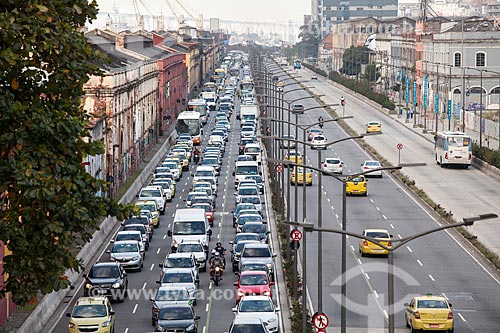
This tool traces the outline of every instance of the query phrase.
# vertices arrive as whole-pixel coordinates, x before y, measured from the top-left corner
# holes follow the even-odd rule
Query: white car
[[[374,169],[377,169],[382,167],[382,166],[379,161],[373,160],[368,160],[364,161],[365,162],[361,164],[361,171],[364,172]],[[371,172],[365,175],[365,176],[369,177],[370,176],[377,176],[381,178],[382,176],[382,171],[374,171],[376,172]]]
[[[311,77],[311,80],[318,80],[318,79],[317,75],[313,74]]]
[[[264,324],[264,325],[270,333],[275,333],[279,331],[279,325],[278,312],[281,310],[275,306],[272,300],[269,296],[244,296],[240,301],[237,307],[232,309],[235,314],[235,320],[239,320],[249,318],[259,318]]]
[[[322,135],[317,135],[313,137],[311,141],[311,149],[326,149],[326,145],[327,141],[325,137]]]
[[[330,158],[325,158],[324,162],[323,163],[323,170],[329,172],[333,173],[342,174],[343,172],[343,165],[344,167],[343,161],[338,158],[328,157]]]

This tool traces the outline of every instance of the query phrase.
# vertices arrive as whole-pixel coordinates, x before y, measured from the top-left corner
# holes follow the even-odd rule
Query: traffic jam
[[[131,314],[143,314],[135,325],[143,331],[186,332],[275,333],[281,330],[280,308],[277,301],[275,256],[278,251],[271,238],[272,226],[268,219],[266,197],[266,177],[262,157],[262,145],[259,139],[258,108],[247,54],[230,51],[209,81],[205,83],[199,96],[187,102],[187,110],[180,114],[176,125],[177,139],[149,178],[149,182],[137,193],[137,214],[123,221],[101,258],[84,272],[85,282],[77,300],[67,314],[69,332],[131,332],[139,330],[128,326]],[[138,294],[135,289],[149,290],[151,298],[138,302],[134,299]],[[225,300],[211,299],[217,289],[224,293]],[[230,303],[232,314],[226,308],[218,309],[218,302]],[[223,309],[226,313],[221,317],[217,316]]]

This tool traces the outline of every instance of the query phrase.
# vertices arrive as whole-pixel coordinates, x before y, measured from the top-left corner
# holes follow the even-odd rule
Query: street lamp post
[[[473,225],[475,221],[497,218],[498,215],[491,213],[487,214],[481,214],[477,216],[468,218],[464,218],[462,222],[444,225],[426,231],[415,235],[392,241],[393,244],[397,243],[397,245],[391,247],[383,244],[374,238],[343,230],[333,229],[314,227],[313,223],[303,223],[295,221],[289,221],[284,223],[296,226],[303,227],[305,233],[314,231],[323,232],[334,233],[343,235],[344,237],[348,235],[360,239],[365,239],[376,244],[384,249],[388,251],[388,304],[389,326],[389,333],[395,333],[394,310],[394,285],[393,262],[392,252],[405,245],[411,241],[430,234],[447,229]]]

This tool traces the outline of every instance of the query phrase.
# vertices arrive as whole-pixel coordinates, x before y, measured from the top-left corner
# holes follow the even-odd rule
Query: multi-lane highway
[[[192,177],[190,173],[194,172],[196,165],[191,162],[189,172],[184,172],[182,178],[177,183],[176,194],[171,203],[167,204],[166,214],[160,217],[160,227],[154,231],[154,235],[149,250],[146,254],[144,265],[142,272],[129,272],[129,297],[122,303],[113,303],[113,308],[116,313],[116,327],[115,332],[142,332],[155,331],[151,324],[151,303],[150,298],[154,296],[158,286],[156,282],[160,275],[159,265],[170,251],[171,240],[167,235],[167,231],[177,208],[184,208],[186,204],[183,200],[192,187]],[[231,269],[229,252],[226,256],[228,267],[220,284],[217,288],[210,281],[208,272],[200,273],[200,291],[197,304],[194,308],[197,315],[201,317],[198,323],[198,329],[199,333],[226,332],[234,317],[232,309],[235,305],[235,288],[232,283],[237,280]],[[229,134],[229,139],[227,144],[220,174],[217,195],[217,200],[212,239],[210,243],[210,249],[214,248],[217,241],[221,241],[226,250],[230,248],[229,241],[233,240],[236,231],[232,226],[232,211],[235,205],[234,186],[234,162],[238,153],[238,143],[240,139],[240,123],[233,114],[230,121],[232,130]],[[58,333],[67,332],[68,319],[60,312],[57,323],[52,332]],[[215,122],[213,115],[204,127],[204,136],[202,142],[206,143]],[[108,261],[108,255],[104,253],[97,261]],[[76,297],[67,306],[67,312],[71,311]],[[263,210],[265,221],[269,216],[266,212],[268,208],[265,204]],[[279,295],[278,282],[272,295]],[[82,296],[82,290],[76,290],[75,295]],[[47,326],[45,332],[50,332],[52,328]],[[239,101],[236,101],[235,109],[239,108]],[[274,227],[269,223],[270,229]],[[276,297],[275,303],[279,302]]]
[[[409,302],[411,295],[431,293],[447,297],[455,310],[455,332],[498,332],[500,318],[494,315],[500,295],[499,279],[485,270],[483,265],[475,259],[461,241],[456,239],[446,232],[440,232],[417,240],[395,252],[394,257],[396,277],[395,290],[396,327],[404,330],[403,303]],[[347,230],[360,233],[364,228],[377,228],[386,229],[397,239],[437,227],[436,222],[410,194],[385,173],[383,178],[368,178],[368,197],[347,197]],[[347,283],[348,306],[347,323],[348,328],[381,328],[387,325],[387,259],[379,257],[362,257],[358,252],[358,239],[348,238]],[[365,138],[371,144],[384,142],[387,146],[412,135],[406,129],[397,128],[394,123],[381,118],[371,105],[359,101],[334,88],[326,82],[311,81],[306,85],[313,85],[317,94],[324,94],[326,103],[337,103],[342,94],[350,101],[348,114],[355,118],[347,121],[361,134],[368,120],[383,120],[383,135]],[[338,328],[340,324],[340,308],[341,236],[332,234],[323,234],[323,310],[330,318],[331,326]],[[339,228],[341,221],[342,183],[330,177],[323,177],[322,196],[323,228]],[[322,157],[340,157],[345,163],[344,174],[359,172],[361,162],[371,159],[354,141],[347,141],[331,146],[322,152]],[[308,237],[307,287],[313,311],[317,310],[318,299],[317,286],[317,233]],[[306,220],[317,224],[318,196],[318,175],[315,173],[313,186],[307,188],[307,198],[302,198],[302,187],[296,203],[293,188],[291,192],[291,205],[299,204],[298,221],[302,220],[302,200],[307,200]],[[416,139],[410,151],[405,154],[405,162],[428,162],[428,146],[418,147],[423,144]],[[335,123],[325,123],[323,130],[328,141],[338,140],[348,135]],[[328,114],[320,108],[298,116],[300,125],[316,123],[320,115],[329,120]],[[440,190],[442,196],[449,200],[461,200],[461,191],[447,192],[442,178]],[[306,148],[306,164],[318,166],[318,152]],[[285,100],[294,100],[308,95],[305,91],[285,93]],[[306,99],[301,102],[306,109],[319,105],[314,100]],[[431,170],[415,168],[412,172],[424,175],[434,171],[434,165]],[[454,182],[455,174],[464,170],[450,170],[449,182]],[[301,70],[302,81],[310,75]],[[498,188],[491,194],[496,197],[499,193]],[[302,133],[300,129],[297,137],[302,138]],[[491,212],[491,208],[481,212]],[[394,160],[394,154],[388,158]]]

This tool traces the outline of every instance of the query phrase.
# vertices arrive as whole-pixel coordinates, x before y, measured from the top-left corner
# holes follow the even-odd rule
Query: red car
[[[215,210],[212,209],[209,203],[196,203],[191,206],[191,208],[205,209],[207,219],[211,227],[212,225],[213,227],[214,219],[214,214]]]
[[[261,295],[268,296],[272,298],[272,286],[275,284],[269,280],[269,276],[267,272],[263,271],[245,271],[240,273],[239,280],[233,284],[236,286],[236,304],[238,304],[242,297],[248,295]]]

